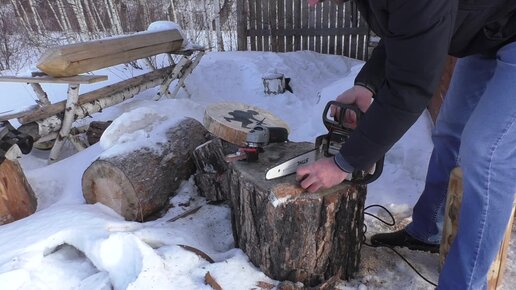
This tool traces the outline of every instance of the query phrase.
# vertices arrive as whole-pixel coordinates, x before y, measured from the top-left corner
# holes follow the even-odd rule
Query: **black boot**
[[[440,245],[424,243],[412,237],[403,229],[398,231],[390,233],[376,234],[371,237],[371,242],[373,246],[381,246],[394,247],[396,246],[401,247],[405,247],[414,250],[425,251],[433,253],[438,253]]]

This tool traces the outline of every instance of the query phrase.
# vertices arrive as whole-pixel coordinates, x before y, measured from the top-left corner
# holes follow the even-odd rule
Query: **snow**
[[[220,102],[236,102],[247,103],[269,111],[287,122],[291,130],[290,141],[312,141],[325,130],[320,117],[326,103],[351,86],[363,63],[340,56],[324,55],[307,51],[290,53],[250,52],[207,53],[187,80],[177,99],[153,101],[157,88],[146,91],[134,98],[76,123],[84,124],[93,120],[114,120],[99,143],[77,153],[70,144],[66,144],[62,160],[47,166],[48,151],[35,150],[20,160],[26,175],[38,198],[38,211],[29,217],[0,227],[0,289],[126,289],[212,289],[203,282],[207,272],[225,289],[253,289],[260,281],[275,284],[279,283],[264,275],[234,244],[231,227],[230,209],[225,205],[210,204],[199,195],[192,179],[186,180],[170,201],[170,208],[161,218],[143,223],[128,222],[110,209],[100,204],[87,205],[82,195],[81,182],[82,173],[99,156],[127,152],[136,147],[145,145],[153,150],[160,150],[152,145],[164,139],[164,130],[185,117],[191,117],[201,121],[207,105]],[[431,147],[430,133],[432,126],[429,116],[425,113],[403,138],[387,154],[384,172],[380,179],[368,187],[367,204],[384,204],[397,218],[398,228],[409,222],[411,211],[422,189]],[[338,289],[433,289],[389,250],[363,247],[361,269],[354,280],[340,282]],[[0,111],[17,110],[34,104],[35,96],[28,85],[1,83],[2,101]],[[430,280],[437,281],[438,255],[401,250]],[[289,78],[293,92],[268,96],[263,91],[262,76],[272,72],[282,74]],[[81,93],[145,72],[122,65],[94,72],[109,75],[109,81],[81,87]],[[43,85],[53,103],[66,97],[66,85]],[[390,230],[375,220],[366,217],[368,234]],[[516,269],[509,262],[505,290],[515,281]],[[193,252],[187,250],[180,245],[193,247],[205,253],[214,260],[212,264]],[[175,217],[200,206],[199,212],[171,222]],[[149,29],[165,29],[170,23],[159,23]],[[514,246],[512,242],[508,259],[514,256]]]

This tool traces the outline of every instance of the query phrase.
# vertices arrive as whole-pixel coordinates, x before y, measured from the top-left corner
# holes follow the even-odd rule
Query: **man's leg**
[[[458,60],[446,97],[439,113],[432,137],[434,147],[429,164],[424,190],[413,210],[413,221],[405,228],[411,236],[421,241],[432,244],[440,244],[444,212],[450,173],[453,168],[457,166],[457,162],[461,136],[465,125],[487,87],[488,80],[492,79],[496,63],[495,59],[475,55]]]
[[[476,55],[463,58],[457,61],[448,92],[441,107],[432,136],[434,147],[428,167],[425,188],[413,210],[413,221],[404,230],[393,233],[374,235],[371,239],[372,244],[381,244],[395,246],[405,246],[414,249],[438,251],[438,246],[428,248],[418,242],[439,245],[442,232],[442,222],[444,214],[444,208],[450,172],[457,164],[457,159],[460,143],[460,139],[464,127],[480,98],[486,89],[486,85],[493,75],[496,63],[495,58],[489,58]]]
[[[499,249],[512,210],[516,188],[516,49],[516,42],[499,49],[495,72],[486,89],[467,123],[462,136],[460,150],[460,165],[464,173],[464,191],[457,236],[452,244],[441,273],[439,281],[439,289],[480,289],[485,288],[488,271]]]

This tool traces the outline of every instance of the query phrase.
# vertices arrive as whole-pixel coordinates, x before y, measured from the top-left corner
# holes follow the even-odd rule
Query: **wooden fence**
[[[309,50],[322,53],[343,55],[364,60],[368,58],[369,30],[365,21],[358,11],[355,3],[349,2],[337,4],[332,1],[326,1],[313,7],[308,6],[307,0],[237,0],[238,50],[244,50],[284,52],[303,50]]]

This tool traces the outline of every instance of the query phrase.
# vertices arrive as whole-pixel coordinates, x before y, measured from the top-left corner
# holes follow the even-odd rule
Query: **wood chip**
[[[223,290],[223,289],[216,281],[211,275],[210,272],[207,272],[204,278],[205,280],[205,284],[211,286],[213,289],[218,290]]]
[[[202,251],[196,248],[190,246],[184,245],[177,245],[180,247],[186,250],[194,253],[198,256],[204,259],[210,263],[214,263],[214,260],[208,255]]]
[[[167,222],[173,222],[186,217],[195,213],[200,210],[199,209],[203,206],[199,206],[191,210],[185,212],[175,217],[168,220]]]
[[[270,290],[276,287],[276,286],[270,283],[264,282],[265,281],[261,281],[257,282],[256,286],[260,288],[261,289],[265,289]]]

